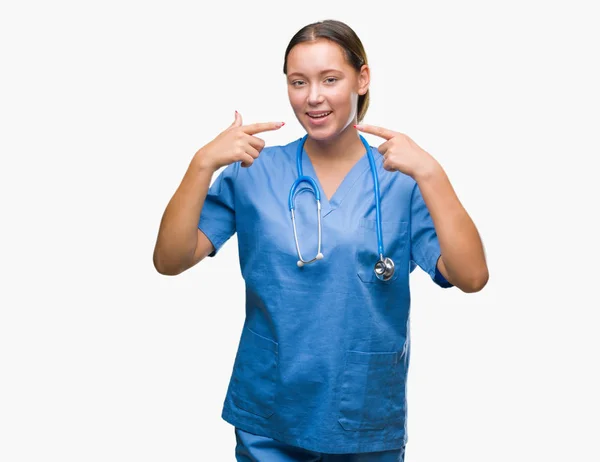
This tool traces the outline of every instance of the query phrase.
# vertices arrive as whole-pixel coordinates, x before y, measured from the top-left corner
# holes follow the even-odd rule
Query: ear
[[[357,93],[360,95],[364,95],[368,91],[370,82],[370,71],[369,66],[365,64],[361,68],[358,75],[358,88]]]

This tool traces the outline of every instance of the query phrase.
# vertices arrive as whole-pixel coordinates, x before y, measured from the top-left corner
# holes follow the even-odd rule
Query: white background
[[[420,269],[413,273],[412,335],[407,462],[597,461],[600,402],[597,277],[599,116],[598,19],[591,2],[505,1],[293,2],[5,2],[0,9],[0,116],[2,224],[0,326],[0,461],[234,461],[234,428],[219,418],[244,317],[244,296],[235,235],[218,255],[175,277],[162,276],[153,268],[152,255],[160,220],[194,153],[232,122],[237,109],[246,123],[283,120],[286,127],[262,135],[269,145],[287,143],[303,134],[288,102],[282,66],[287,41],[305,24],[330,17],[347,22],[364,42],[372,72],[371,103],[365,122],[404,132],[439,160],[484,239],[490,272],[490,283],[476,295],[437,288]],[[366,135],[373,146],[383,141]]]

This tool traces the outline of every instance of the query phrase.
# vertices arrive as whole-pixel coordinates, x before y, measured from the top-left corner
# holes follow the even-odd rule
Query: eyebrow
[[[340,73],[344,73],[341,70],[337,69],[327,69],[322,71],[321,70],[320,75],[321,75],[334,72]],[[304,76],[304,74],[300,72],[294,72],[289,74],[288,73],[288,77],[296,76]]]

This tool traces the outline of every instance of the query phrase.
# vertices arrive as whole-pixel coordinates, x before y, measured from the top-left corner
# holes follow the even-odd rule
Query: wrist
[[[193,169],[199,172],[212,174],[218,170],[218,167],[213,164],[210,159],[202,149],[197,151],[192,160],[191,165]]]
[[[443,170],[440,164],[430,155],[428,161],[423,163],[419,169],[415,173],[414,178],[417,183],[425,181],[428,181],[437,177],[441,174],[443,174]]]

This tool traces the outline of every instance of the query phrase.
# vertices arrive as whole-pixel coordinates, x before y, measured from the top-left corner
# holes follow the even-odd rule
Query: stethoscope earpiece
[[[306,263],[310,263],[310,261],[308,262],[306,262],[302,260],[298,260],[297,262],[297,266],[299,267],[303,267],[305,264]],[[319,252],[316,256],[314,260],[320,260],[324,258],[323,253]]]

